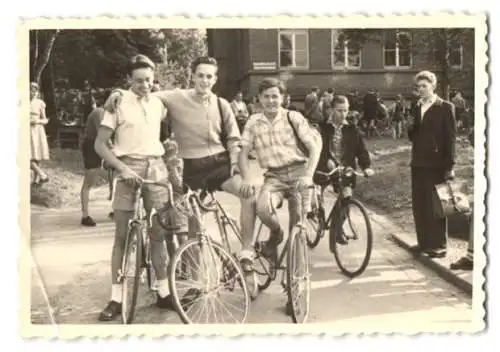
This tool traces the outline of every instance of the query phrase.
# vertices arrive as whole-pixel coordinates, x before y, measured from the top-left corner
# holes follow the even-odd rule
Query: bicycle
[[[184,194],[180,201],[188,211],[186,215],[194,218],[199,229],[193,239],[189,240],[180,246],[171,260],[169,268],[169,288],[177,312],[184,324],[207,323],[225,323],[224,314],[230,319],[230,323],[245,323],[248,314],[250,302],[249,293],[240,264],[231,250],[228,234],[228,227],[241,243],[241,235],[235,220],[230,218],[219,202],[215,198],[213,192],[205,189],[198,193],[194,192],[186,186]],[[201,211],[214,213],[222,240],[222,244],[213,240],[204,226]],[[235,301],[224,307],[218,299],[224,296]],[[203,302],[208,306],[195,311],[193,307],[203,305]],[[216,310],[218,304],[223,310],[219,315]],[[209,195],[209,201],[205,204],[203,200]],[[232,295],[237,290],[242,293]],[[230,309],[234,309],[236,313],[232,314]],[[205,277],[201,277],[205,273]]]
[[[309,260],[306,243],[307,231],[303,220],[306,214],[306,208],[303,203],[303,198],[298,203],[300,204],[301,216],[298,222],[294,225],[282,250],[274,261],[263,253],[262,250],[265,241],[259,241],[262,235],[264,225],[261,221],[257,234],[254,247],[255,254],[254,265],[254,278],[260,291],[267,289],[271,283],[278,277],[278,271],[281,271],[281,286],[286,290],[289,302],[292,302],[292,321],[295,323],[305,323],[308,317],[310,306],[310,295],[311,287],[310,283]],[[269,201],[274,215],[276,214],[276,209],[280,208],[282,204],[275,207],[273,203],[272,196],[274,192],[270,192],[270,197]],[[298,261],[296,258],[302,254],[302,262]],[[302,270],[303,272],[296,274],[295,269]],[[261,269],[257,268],[256,262],[260,263]],[[301,198],[296,192],[292,196]],[[259,276],[264,276],[263,282],[260,281]],[[286,256],[286,265],[283,264]],[[298,302],[303,299],[302,305]]]
[[[364,174],[356,171],[352,168],[339,166],[328,172],[316,171],[316,177],[324,177],[325,181],[319,183],[326,185],[331,184],[334,190],[339,190],[337,199],[329,213],[328,218],[325,217],[324,200],[323,192],[320,190],[321,186],[315,186],[314,199],[315,206],[308,216],[309,223],[312,225],[314,231],[308,231],[307,245],[312,249],[318,245],[326,230],[330,230],[330,250],[333,250],[336,262],[342,273],[351,278],[358,276],[363,273],[369,263],[371,255],[373,243],[373,234],[371,222],[365,207],[359,200],[350,195],[345,195],[343,191],[344,186],[349,186],[349,179],[354,176],[364,176]],[[367,245],[363,255],[363,259],[360,266],[354,269],[348,269],[342,258],[340,251],[360,239],[354,228],[354,220],[351,215],[352,209],[359,209],[366,228]],[[347,235],[342,227],[347,218],[349,229],[353,231],[353,235]]]
[[[150,291],[155,291],[153,284],[153,268],[151,258],[151,247],[150,238],[153,221],[153,219],[156,214],[156,209],[152,209],[148,217],[145,211],[141,195],[143,186],[146,185],[152,185],[162,187],[167,189],[169,194],[169,199],[167,204],[172,204],[173,194],[170,183],[155,182],[147,180],[143,180],[135,186],[135,204],[132,218],[129,221],[123,256],[121,266],[118,272],[118,283],[122,285],[122,308],[121,318],[123,324],[131,324],[134,318],[138,295],[139,283],[142,281],[144,270],[146,273],[147,286]],[[114,183],[121,181],[121,178],[115,178]],[[129,292],[129,283],[132,283],[131,292]],[[132,275],[128,274],[132,271]],[[135,251],[135,258],[133,257]]]

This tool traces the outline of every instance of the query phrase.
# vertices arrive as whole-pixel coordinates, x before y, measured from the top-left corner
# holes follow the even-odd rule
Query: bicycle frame
[[[169,195],[169,202],[172,203],[173,195],[172,189],[170,184],[165,184],[146,180],[136,186],[134,200],[135,198],[133,215],[128,222],[128,228],[125,241],[128,243],[134,239],[130,238],[133,229],[136,228],[138,236],[143,236],[141,243],[142,247],[135,250],[143,250],[143,259],[144,263],[136,263],[136,265],[145,265],[146,270],[150,268],[152,264],[150,245],[150,238],[153,221],[153,217],[157,212],[155,208],[152,208],[147,219],[145,217],[147,215],[143,205],[142,192],[144,185],[150,184],[167,188]],[[125,263],[122,260],[121,268],[118,274],[118,279],[120,283],[122,281],[125,269],[124,267]],[[113,184],[113,188],[116,189],[116,183],[122,181],[121,179],[115,177]],[[152,282],[149,282],[149,289],[152,290]],[[146,229],[146,232],[141,231],[143,225]]]
[[[199,230],[195,234],[196,238],[194,240],[200,242],[200,248],[203,248],[204,243],[208,245],[210,255],[212,259],[216,258],[216,254],[214,249],[212,245],[212,240],[208,234],[204,225],[201,212],[201,208],[206,211],[217,212],[219,208],[215,207],[211,207],[203,205],[197,194],[191,191],[189,191],[188,201],[198,225]],[[205,286],[210,287],[212,283],[210,281],[210,275],[207,276],[208,280]],[[219,282],[221,273],[217,271],[218,276],[216,282]],[[206,260],[205,256],[202,256],[203,260]],[[206,261],[204,264],[206,265]]]
[[[213,212],[216,220],[224,247],[227,248],[230,253],[234,254],[230,245],[229,238],[225,225],[229,224],[236,237],[241,244],[242,240],[242,236],[240,230],[235,225],[235,220],[229,216],[220,203],[214,196],[213,192],[208,192],[208,196],[210,197],[209,204],[214,204],[211,206],[215,208]]]
[[[351,177],[349,176],[344,176],[345,171],[347,168],[340,166],[327,173],[317,171],[320,175],[331,177],[336,173],[340,174],[331,180],[330,184],[331,184],[333,188],[336,184],[342,186],[345,177]],[[345,198],[345,197],[341,189],[338,196],[333,205],[325,222],[326,229],[328,229],[333,216],[337,214],[333,213],[335,209],[341,209],[337,205],[341,203]],[[364,176],[363,174],[358,172],[354,170],[346,170],[357,176]],[[320,197],[323,198],[323,192],[321,192]],[[321,199],[321,204],[324,204],[323,199]]]
[[[276,279],[278,270],[282,271],[281,272],[281,285],[286,289],[285,271],[287,267],[283,263],[286,257],[288,250],[290,239],[289,235],[281,252],[278,256],[278,260],[274,263],[275,269],[273,275],[265,268],[263,269],[267,272],[265,274],[269,276],[273,281]],[[302,203],[302,199],[298,202],[300,205],[300,216],[299,220],[292,228],[298,226],[304,228],[304,220],[306,217],[306,213]],[[269,201],[271,205],[273,215],[277,215],[276,209],[273,205],[272,198],[272,194],[276,192],[271,192]],[[263,226],[266,226],[261,222],[256,238],[256,244],[259,243],[258,240]],[[296,197],[301,198],[301,197],[297,195],[301,192],[293,192],[292,196]],[[314,188],[314,185],[308,188],[309,190]]]

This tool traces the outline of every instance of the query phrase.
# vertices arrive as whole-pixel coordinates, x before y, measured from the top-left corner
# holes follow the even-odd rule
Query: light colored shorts
[[[152,157],[141,159],[131,158],[126,156],[119,159],[141,177],[145,179],[157,182],[168,182],[168,172],[165,163],[161,157]],[[134,189],[123,182],[117,181],[114,192],[112,206],[114,210],[133,211],[136,199]],[[168,190],[162,187],[151,185],[144,185],[142,190],[143,204],[146,211],[149,212],[152,208],[159,209],[163,207],[168,201]]]

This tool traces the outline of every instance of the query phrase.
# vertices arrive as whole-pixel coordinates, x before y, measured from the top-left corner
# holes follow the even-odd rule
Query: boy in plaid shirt
[[[307,205],[311,194],[308,188],[313,185],[312,179],[320,155],[321,145],[316,142],[306,119],[299,112],[283,109],[282,105],[285,88],[282,82],[273,78],[266,78],[259,85],[259,99],[263,107],[263,113],[252,114],[247,122],[241,140],[242,149],[239,158],[239,167],[242,175],[243,181],[240,191],[241,197],[248,198],[254,194],[255,187],[251,184],[248,157],[250,150],[254,149],[260,166],[266,171],[264,175],[264,183],[257,198],[256,209],[257,214],[263,223],[270,228],[271,235],[263,249],[263,253],[270,258],[277,259],[277,246],[282,242],[284,233],[277,218],[273,213],[269,201],[271,192],[277,199],[279,205],[286,196],[289,200],[289,231],[300,219],[300,208],[297,201],[302,199],[302,204]],[[246,251],[242,254],[241,263],[245,271],[251,270],[251,266],[253,253]],[[301,141],[310,153],[308,157],[300,148],[294,133],[294,127]],[[298,200],[292,196],[295,190],[302,193]],[[291,308],[287,302],[287,312]]]

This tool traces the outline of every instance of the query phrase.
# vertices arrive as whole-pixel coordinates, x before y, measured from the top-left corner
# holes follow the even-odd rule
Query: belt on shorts
[[[297,167],[306,164],[306,162],[304,161],[297,161],[290,164],[283,166],[275,168],[271,168],[267,169],[268,172],[277,173],[279,173],[287,169],[293,167]]]
[[[118,157],[118,159],[122,160],[141,161],[152,161],[157,160],[162,158],[162,156],[151,156],[133,155],[126,155]]]

